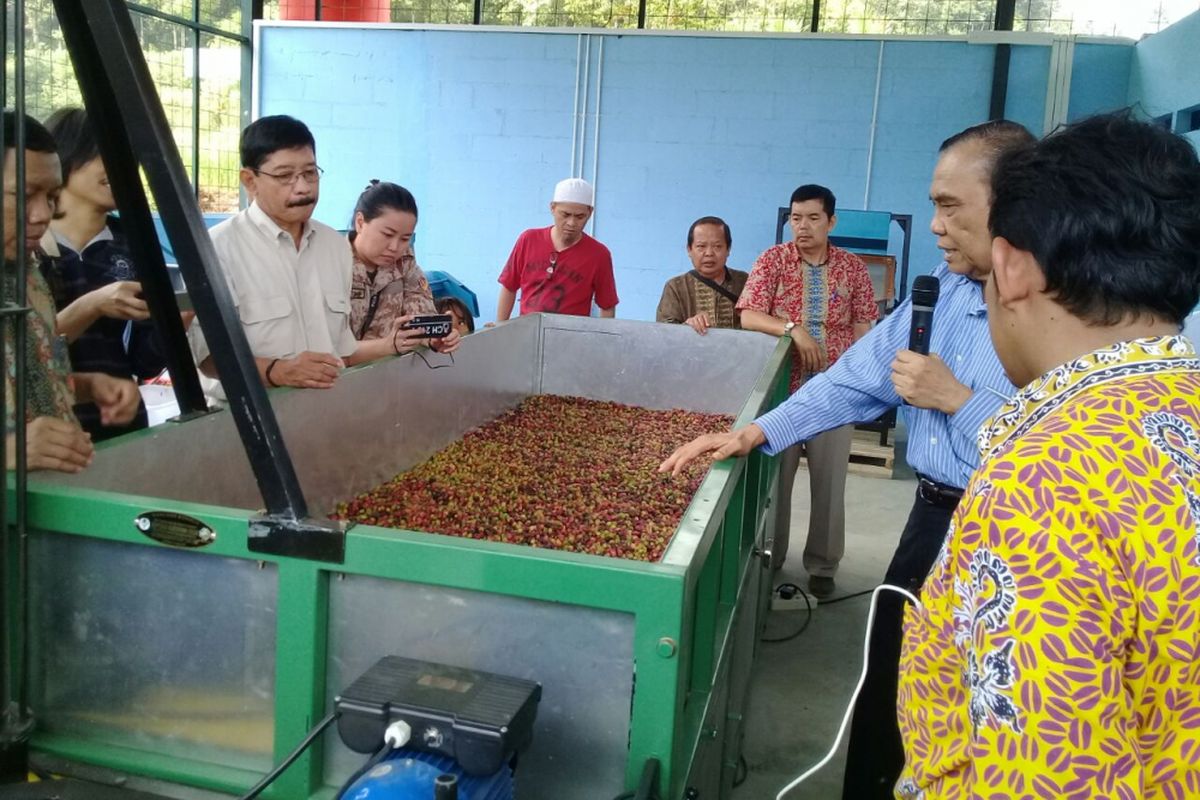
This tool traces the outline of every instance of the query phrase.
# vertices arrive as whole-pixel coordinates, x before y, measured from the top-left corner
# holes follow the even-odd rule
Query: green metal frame
[[[758,554],[776,485],[777,460],[756,451],[747,458],[715,463],[692,499],[679,530],[699,534],[699,546],[686,565],[638,562],[361,525],[349,531],[344,565],[251,554],[246,543],[247,511],[30,482],[29,511],[30,529],[159,547],[133,529],[132,520],[144,510],[167,508],[204,520],[218,535],[204,554],[274,563],[278,576],[275,682],[274,756],[280,761],[326,712],[326,655],[330,579],[339,573],[473,590],[629,613],[635,617],[634,651],[636,683],[631,712],[626,788],[636,787],[645,760],[656,757],[662,764],[660,783],[670,797],[682,797],[690,765],[701,743],[718,735],[702,728],[717,679],[731,653],[733,623],[740,607],[758,629],[765,604],[745,591],[752,572],[763,568]],[[151,778],[238,794],[257,780],[258,773],[41,731],[33,737],[33,748],[60,757]],[[263,797],[328,799],[335,792],[322,781],[323,756],[319,740]],[[745,425],[786,397],[789,359],[787,342],[779,343],[736,421]],[[663,560],[668,563],[678,535]]]

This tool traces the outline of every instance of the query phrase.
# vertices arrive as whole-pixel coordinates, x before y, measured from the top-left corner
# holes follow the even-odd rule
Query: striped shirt
[[[1192,313],[1185,321],[1183,332],[1184,335],[1189,337],[1194,345],[1200,346],[1200,309]]]
[[[940,355],[958,381],[972,390],[973,396],[952,416],[939,411],[906,406],[909,435],[907,458],[913,469],[933,480],[963,488],[979,462],[976,434],[981,426],[1014,392],[992,347],[981,284],[953,272],[943,263],[931,273],[940,281],[940,296],[934,311],[930,352]],[[777,408],[755,421],[768,438],[763,450],[774,455],[791,445],[847,423],[868,421],[903,403],[891,381],[891,365],[898,350],[907,349],[911,320],[911,296],[844,354],[830,369],[815,376]]]

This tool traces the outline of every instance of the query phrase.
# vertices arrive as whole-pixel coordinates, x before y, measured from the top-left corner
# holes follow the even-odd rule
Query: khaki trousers
[[[792,446],[780,454],[779,489],[774,542],[772,548],[772,567],[777,570],[786,560],[791,530],[792,492],[800,457],[806,454],[810,488],[810,514],[807,539],[803,556],[803,566],[809,575],[833,577],[844,554],[845,540],[845,484],[854,425],[848,424],[822,433],[805,442]]]

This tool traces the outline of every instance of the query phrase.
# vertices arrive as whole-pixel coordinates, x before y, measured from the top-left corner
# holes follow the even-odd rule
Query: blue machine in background
[[[343,793],[344,800],[440,800],[444,797],[459,800],[514,800],[513,770],[507,764],[491,776],[482,777],[466,774],[453,759],[408,748],[401,748],[370,769]]]

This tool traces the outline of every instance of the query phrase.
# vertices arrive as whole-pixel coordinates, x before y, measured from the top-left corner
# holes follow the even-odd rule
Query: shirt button
[[[960,362],[964,359],[963,358],[962,354],[956,354],[956,361]]]
[[[930,444],[936,446],[938,442],[937,441],[937,437],[931,437],[930,440]]]

